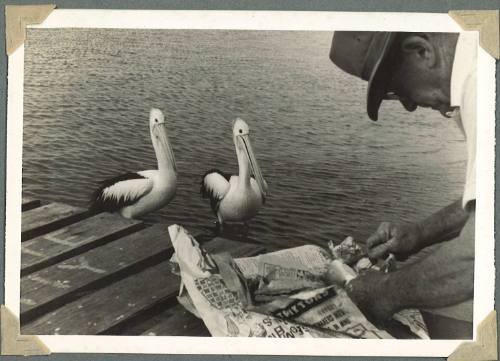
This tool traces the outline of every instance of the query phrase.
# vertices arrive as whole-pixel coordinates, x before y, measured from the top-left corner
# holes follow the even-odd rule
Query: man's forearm
[[[419,308],[425,308],[442,307],[461,302],[471,298],[473,294],[474,256],[474,211],[470,217],[458,238],[444,243],[440,248],[422,260],[391,274],[386,275],[381,283],[380,292],[386,295],[388,302],[392,302],[396,310],[412,307]]]
[[[462,208],[462,198],[445,207],[417,224],[421,234],[421,248],[423,248],[436,243],[445,241],[454,238],[459,235],[468,218],[468,213]]]

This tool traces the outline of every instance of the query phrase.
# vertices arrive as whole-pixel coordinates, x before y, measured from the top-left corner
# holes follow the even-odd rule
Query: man
[[[377,121],[379,108],[384,99],[398,99],[407,111],[415,111],[418,106],[429,107],[438,111],[445,117],[453,116],[466,137],[468,159],[466,180],[462,198],[420,222],[413,224],[392,224],[384,222],[367,241],[368,253],[372,259],[383,259],[391,253],[401,260],[413,254],[412,260],[392,273],[370,272],[361,275],[347,284],[346,288],[353,301],[376,323],[384,323],[397,311],[407,308],[432,309],[436,312],[454,317],[458,314],[460,318],[472,322],[472,310],[474,263],[475,174],[476,122],[476,75],[477,41],[475,34],[431,33],[343,32],[335,32],[330,53],[331,61],[343,70],[368,82],[367,108],[368,116]],[[443,310],[438,308],[453,306]]]

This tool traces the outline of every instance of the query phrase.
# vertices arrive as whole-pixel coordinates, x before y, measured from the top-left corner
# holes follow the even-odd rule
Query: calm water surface
[[[209,206],[199,195],[199,183],[204,172],[213,167],[235,174],[237,167],[230,122],[236,117],[244,118],[250,126],[253,147],[272,193],[262,211],[251,223],[250,236],[280,246],[294,246],[307,243],[325,244],[329,239],[340,240],[349,234],[363,241],[381,221],[416,220],[458,198],[462,191],[466,155],[463,137],[454,123],[429,110],[408,113],[398,104],[383,104],[379,122],[371,122],[365,114],[366,83],[340,71],[329,62],[328,55],[332,33],[326,32],[187,31],[68,29],[29,29],[25,49],[24,145],[23,152],[23,191],[25,195],[48,201],[59,201],[78,206],[86,206],[88,198],[100,180],[125,172],[155,168],[156,160],[149,135],[148,114],[150,107],[158,107],[165,113],[179,171],[177,196],[167,207],[146,217],[149,222],[179,223],[189,227],[211,227],[214,219]]]

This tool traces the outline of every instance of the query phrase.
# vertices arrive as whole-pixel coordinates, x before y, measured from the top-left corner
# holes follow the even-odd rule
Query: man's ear
[[[432,43],[427,39],[423,36],[417,35],[410,35],[402,40],[400,47],[403,52],[409,55],[413,54],[415,56],[426,63],[428,67],[433,67],[436,63],[436,52],[434,47]]]

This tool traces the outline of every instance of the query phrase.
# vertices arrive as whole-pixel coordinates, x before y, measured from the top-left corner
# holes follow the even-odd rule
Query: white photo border
[[[143,10],[93,10],[55,9],[42,24],[29,27],[36,28],[104,28],[179,29],[284,30],[332,31],[337,30],[456,32],[463,31],[447,14],[425,13],[338,12],[250,11]],[[41,335],[40,340],[53,352],[175,354],[227,354],[341,356],[449,356],[463,340],[381,340],[313,339],[219,338],[163,336],[75,336]],[[477,190],[474,295],[474,341],[478,324],[494,309],[495,268],[494,263],[494,214],[495,114],[495,60],[480,47],[478,53],[478,101],[477,144],[481,145],[477,150]],[[7,145],[6,186],[5,306],[19,317],[20,285],[21,224],[23,110],[24,50],[23,44],[8,59]]]

